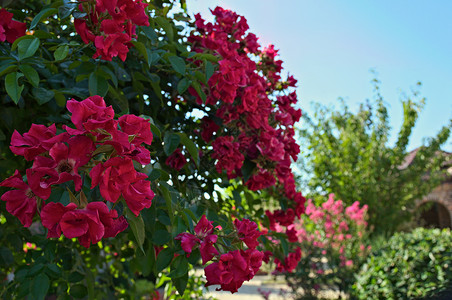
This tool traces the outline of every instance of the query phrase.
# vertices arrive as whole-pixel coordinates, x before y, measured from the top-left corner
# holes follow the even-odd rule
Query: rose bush
[[[51,293],[63,298],[133,298],[164,293],[167,298],[195,298],[202,283],[188,276],[189,270],[199,266],[205,270],[206,286],[214,285],[225,291],[236,292],[245,281],[252,279],[264,262],[273,257],[280,267],[292,271],[300,258],[300,249],[290,243],[293,223],[304,213],[304,197],[295,187],[295,181],[290,167],[300,150],[294,139],[294,125],[302,114],[296,107],[295,78],[281,78],[282,64],[273,45],[262,49],[256,36],[249,32],[245,18],[222,8],[213,9],[214,23],[205,22],[198,14],[191,23],[183,1],[100,0],[58,1],[4,1],[0,26],[0,102],[0,174],[1,182],[0,251],[1,297],[7,299],[27,297],[41,299]],[[287,234],[278,231],[281,226],[287,227]]]

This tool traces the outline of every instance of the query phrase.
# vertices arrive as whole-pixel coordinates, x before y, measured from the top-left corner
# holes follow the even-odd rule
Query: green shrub
[[[450,230],[416,228],[412,233],[398,233],[389,239],[388,244],[369,257],[357,276],[357,280],[353,288],[357,298],[362,299],[410,299],[431,296],[448,287],[452,282],[452,236]]]

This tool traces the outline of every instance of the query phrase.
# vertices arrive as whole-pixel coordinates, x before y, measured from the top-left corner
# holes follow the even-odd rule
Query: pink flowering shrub
[[[354,281],[354,275],[369,252],[370,246],[366,246],[366,218],[367,204],[361,207],[358,201],[347,208],[342,201],[334,199],[334,194],[330,194],[328,200],[317,206],[309,199],[306,206],[306,214],[295,224],[285,231],[287,235],[296,237],[301,250],[300,261],[294,273],[287,273],[286,278],[294,291],[302,287],[306,296],[317,296],[322,287],[335,288],[342,292],[349,292]]]

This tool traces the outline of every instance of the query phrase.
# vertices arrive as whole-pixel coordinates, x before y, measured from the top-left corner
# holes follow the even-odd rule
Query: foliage
[[[360,299],[410,299],[431,296],[450,286],[452,275],[451,267],[452,261],[452,236],[450,230],[416,228],[412,233],[396,233],[383,248],[376,251],[367,260],[357,275],[357,280],[354,286],[354,294]]]
[[[342,200],[334,200],[334,195],[330,194],[328,199],[320,206],[316,207],[311,200],[308,201],[306,212],[298,224],[294,226],[294,234],[298,240],[302,253],[300,262],[293,273],[286,273],[286,278],[294,294],[301,299],[317,299],[321,294],[323,289],[333,289],[343,294],[349,293],[355,280],[354,276],[369,252],[370,246],[365,245],[366,239],[366,221],[365,221],[367,206],[360,207],[359,202],[355,202],[352,206],[345,207]]]
[[[1,299],[25,298],[42,299],[47,295],[56,295],[60,298],[145,298],[164,288],[166,297],[189,299],[200,296],[203,282],[188,275],[190,270],[205,264],[209,284],[218,284],[225,290],[236,291],[244,281],[252,279],[264,259],[274,256],[283,261],[293,249],[285,235],[271,230],[262,235],[263,223],[269,228],[269,216],[278,215],[271,221],[289,225],[304,212],[304,198],[295,188],[295,181],[290,166],[297,156],[300,147],[295,143],[293,126],[302,113],[293,107],[298,98],[292,90],[297,81],[292,77],[281,79],[282,63],[272,45],[261,50],[255,35],[247,32],[246,19],[232,12],[218,8],[211,12],[217,17],[214,23],[207,23],[198,15],[193,23],[186,14],[184,1],[157,0],[146,3],[140,0],[84,1],[19,0],[2,2],[8,6],[0,10],[7,20],[0,25],[0,104],[0,174],[1,182],[0,276],[7,279],[0,284]],[[249,268],[238,273],[234,267],[244,260]],[[190,239],[174,239],[182,234]]]
[[[441,146],[446,142],[450,134],[451,121],[433,138],[427,139],[428,143],[411,152],[406,151],[411,133],[424,102],[418,92],[414,92],[412,97],[402,100],[403,110],[403,122],[394,146],[389,146],[388,141],[390,132],[389,117],[385,103],[379,92],[379,83],[375,80],[376,100],[361,105],[357,113],[352,113],[344,103],[340,110],[332,110],[325,107],[318,106],[312,118],[306,117],[306,126],[301,132],[302,139],[309,147],[305,160],[298,165],[310,174],[308,186],[311,191],[327,193],[334,193],[348,204],[358,201],[368,205],[369,226],[373,233],[391,235],[400,225],[411,217],[411,210],[416,199],[420,199],[438,184],[442,178],[441,163],[447,160],[447,156],[438,154]]]

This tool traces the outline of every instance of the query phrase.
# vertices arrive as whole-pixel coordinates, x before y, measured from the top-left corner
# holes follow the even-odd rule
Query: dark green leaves
[[[170,263],[174,256],[174,251],[170,248],[164,248],[158,255],[156,261],[156,272],[159,273],[167,267]]]
[[[169,232],[168,231],[159,229],[160,230],[156,230],[153,234],[152,241],[155,245],[163,245],[167,243],[170,240],[171,236]]]
[[[93,72],[89,77],[89,91],[91,96],[96,95],[103,97],[107,94],[108,90],[109,89],[107,80],[101,75],[97,72]]]
[[[243,176],[245,182],[251,177],[252,173],[256,166],[257,165],[253,162],[247,159],[246,158],[243,164],[241,169]]]
[[[41,105],[48,102],[49,101],[53,98],[55,94],[53,91],[40,87],[36,88],[33,88],[32,91],[33,96],[35,97],[39,105]]]
[[[176,278],[172,278],[172,281],[173,283],[180,295],[183,295],[187,285],[188,279],[188,273],[183,276]]]
[[[29,30],[30,30],[34,29],[39,22],[43,19],[47,18],[47,17],[56,13],[57,13],[58,10],[55,8],[45,8],[33,18],[32,22],[31,22]]]
[[[169,40],[172,41],[174,38],[173,28],[171,23],[166,18],[159,16],[154,19],[158,24],[160,27],[164,29]]]
[[[153,42],[159,41],[158,40],[158,38],[155,32],[154,28],[146,26],[144,26],[140,27],[141,30],[145,35],[148,38]]]
[[[0,265],[3,266],[8,266],[14,263],[14,258],[11,251],[6,247],[1,247],[0,250]]]
[[[70,289],[70,293],[73,297],[78,299],[86,297],[86,296],[88,293],[86,286],[85,286],[81,284],[75,284],[77,285],[73,285]]]
[[[20,65],[19,68],[25,76],[30,83],[35,87],[38,87],[39,83],[39,75],[38,73],[32,66],[28,65]]]
[[[204,102],[205,102],[207,98],[206,94],[202,91],[200,84],[196,81],[193,81],[192,84],[192,86],[196,91],[202,100]]]
[[[33,298],[34,299],[44,299],[50,286],[50,281],[48,277],[48,276],[43,273],[40,273],[33,279],[31,287],[31,291],[30,291]]]
[[[199,153],[198,149],[195,144],[191,139],[189,139],[185,133],[180,133],[179,135],[182,143],[185,147],[193,159],[196,165],[200,164],[199,163]]]
[[[64,19],[68,17],[77,6],[77,3],[75,2],[64,1],[64,4],[58,8],[58,14],[60,18],[60,19]]]
[[[214,67],[212,63],[208,61],[205,62],[205,68],[206,78],[207,82],[213,74],[214,72]]]
[[[133,214],[128,208],[125,209],[126,213],[126,216],[129,224],[135,237],[137,243],[141,250],[144,252],[143,246],[145,238],[145,229],[144,222],[141,215],[138,216],[138,217]]]
[[[164,137],[164,151],[166,155],[170,155],[175,151],[179,144],[181,140],[180,136],[179,135],[175,133],[171,133],[167,132]]]
[[[186,68],[185,61],[181,58],[177,56],[170,56],[169,59],[171,65],[174,70],[180,74],[183,75],[185,74]]]
[[[40,41],[38,38],[32,37],[34,38],[29,38],[21,40],[17,45],[18,48],[19,60],[22,60],[29,57],[33,56],[38,49],[40,45]]]
[[[55,60],[58,61],[63,60],[68,55],[69,51],[69,46],[67,45],[61,45],[55,50],[54,55]]]
[[[188,88],[190,85],[190,81],[186,78],[182,78],[184,79],[180,80],[177,86],[177,89],[179,94],[183,94]]]
[[[188,273],[188,267],[189,265],[187,259],[184,255],[179,255],[181,256],[176,257],[172,263],[171,266],[171,271],[169,276],[173,278],[178,278]]]
[[[13,101],[13,102],[17,104],[20,98],[22,92],[24,88],[24,86],[19,84],[18,82],[19,78],[23,76],[23,74],[18,72],[12,72],[14,73],[9,73],[5,78],[5,83],[6,91]]]

